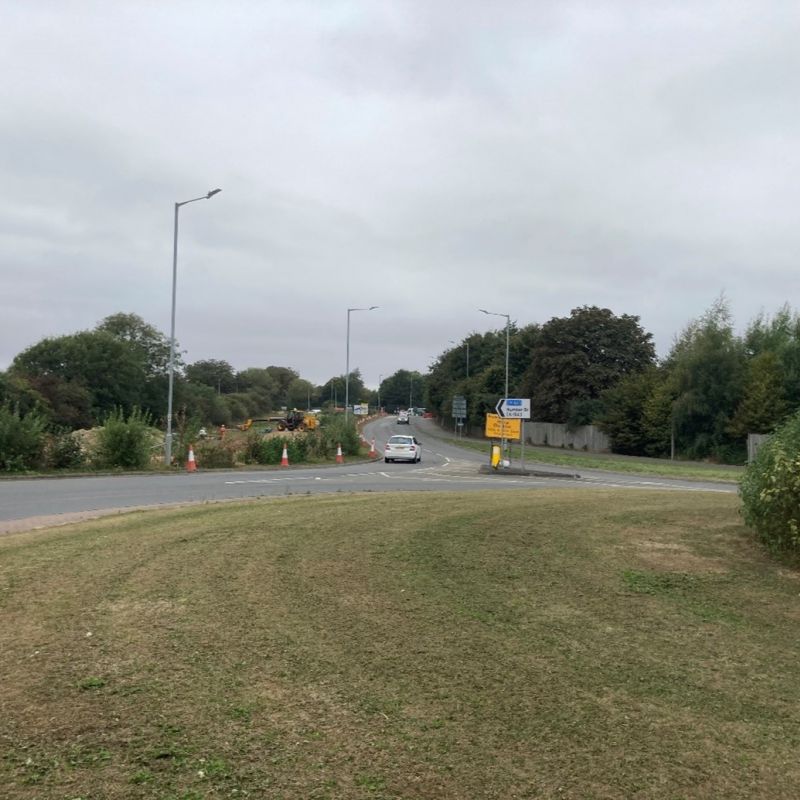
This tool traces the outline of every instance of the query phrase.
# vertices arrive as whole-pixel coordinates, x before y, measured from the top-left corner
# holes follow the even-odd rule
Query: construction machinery
[[[244,431],[248,430],[256,423],[267,423],[273,420],[265,418],[259,419],[254,419],[248,418],[246,421],[236,426],[239,430]]]
[[[282,431],[286,430],[291,431],[296,431],[315,430],[319,424],[318,418],[313,414],[300,411],[296,409],[281,417],[272,417],[268,420],[276,425],[277,430]]]

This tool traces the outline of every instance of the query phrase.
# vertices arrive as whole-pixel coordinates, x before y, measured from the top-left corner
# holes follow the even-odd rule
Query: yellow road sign
[[[495,414],[486,414],[485,435],[488,438],[504,438],[512,440],[521,440],[522,419],[504,419]]]

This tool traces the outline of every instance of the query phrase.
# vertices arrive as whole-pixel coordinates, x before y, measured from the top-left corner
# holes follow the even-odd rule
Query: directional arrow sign
[[[530,399],[510,398],[504,398],[497,402],[496,409],[498,415],[503,418],[520,419],[530,419]]]

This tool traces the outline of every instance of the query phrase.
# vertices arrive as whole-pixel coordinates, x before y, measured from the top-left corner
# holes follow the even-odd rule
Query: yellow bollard
[[[491,464],[492,468],[497,469],[501,461],[501,450],[499,445],[493,443],[491,451]]]

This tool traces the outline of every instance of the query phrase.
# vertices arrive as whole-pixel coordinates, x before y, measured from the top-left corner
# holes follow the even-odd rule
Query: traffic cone
[[[281,460],[281,467],[288,467],[289,465],[287,446],[286,442],[284,442]]]
[[[186,468],[188,472],[195,472],[197,468],[195,457],[192,445],[189,445],[188,455],[187,460]]]
[[[368,454],[370,458],[374,458],[377,457],[377,452],[375,448],[375,440],[374,437],[371,441],[370,445],[370,449]]]
[[[341,446],[340,442],[337,446],[336,463],[340,464],[344,463],[344,460],[341,447]]]

